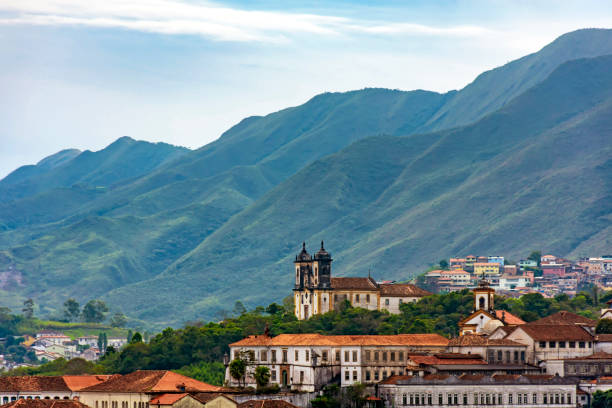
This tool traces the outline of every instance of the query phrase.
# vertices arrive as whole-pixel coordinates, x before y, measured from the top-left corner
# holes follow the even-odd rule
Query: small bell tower
[[[494,298],[495,290],[489,286],[489,282],[485,280],[481,280],[477,288],[473,289],[474,297],[474,311],[482,310],[490,312],[494,310]]]

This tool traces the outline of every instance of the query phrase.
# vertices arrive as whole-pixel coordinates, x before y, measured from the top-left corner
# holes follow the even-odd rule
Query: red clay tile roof
[[[580,357],[568,358],[564,360],[608,360],[612,359],[612,354],[604,352],[596,352],[598,353],[593,353],[592,355]]]
[[[74,400],[32,399],[19,399],[17,400],[0,406],[0,407],[5,408],[89,408],[88,406],[78,401]]]
[[[380,382],[379,384],[395,384],[399,381],[405,380],[409,380],[413,378],[413,376],[405,375],[395,375],[387,378]]]
[[[155,392],[162,393],[166,392],[170,393],[183,392],[210,392],[221,391],[222,387],[207,384],[185,376],[170,371],[162,370],[139,370],[126,375],[114,377],[105,382],[89,387],[85,388],[80,392],[96,392],[100,391],[123,392]]]
[[[331,277],[331,288],[339,290],[377,290],[378,286],[375,281],[371,278],[353,277]]]
[[[286,401],[282,400],[250,400],[242,403],[238,404],[237,408],[298,408],[298,407]]]
[[[454,365],[475,364],[475,365],[488,363],[481,359],[479,355],[463,355],[458,358],[441,358],[435,355],[431,356],[423,355],[424,356],[418,355],[410,356],[410,360],[419,365]]]
[[[530,324],[520,325],[517,330],[521,329],[533,339],[536,341],[564,341],[568,340],[573,341],[592,341],[593,337],[584,329],[578,326],[553,324],[545,325]]]
[[[410,284],[384,284],[380,286],[381,296],[396,297],[420,297],[427,296],[431,295],[431,293],[414,285]]]
[[[527,323],[515,315],[514,315],[507,311],[499,310],[495,310],[495,314],[496,318],[508,325],[519,325]]]
[[[595,336],[597,341],[608,342],[612,342],[612,334],[598,334]]]
[[[333,335],[329,336],[318,334],[281,334],[275,337],[269,337],[264,335],[250,336],[237,342],[230,344],[230,347],[263,346],[350,346],[356,346],[365,345],[369,346],[384,345],[396,345],[400,346],[405,345],[444,346],[448,345],[448,339],[438,334],[409,334],[387,335]]]
[[[575,325],[579,324],[591,326],[595,326],[597,322],[593,320],[568,311],[560,311],[548,316],[532,322],[527,324],[534,325],[550,324],[559,325]]]
[[[21,376],[19,377],[0,377],[0,392],[4,391],[7,392],[19,392],[54,391],[61,391],[70,392],[71,390],[61,376]]]
[[[224,397],[230,400],[235,402],[233,399],[226,395],[221,393],[193,393],[195,394],[190,394],[192,397],[199,401],[203,403],[206,403],[216,398],[220,397]]]
[[[487,346],[491,345],[498,346],[524,346],[523,344],[507,339],[490,339],[486,337],[475,334],[466,334],[461,336],[451,339],[448,344],[450,346]]]
[[[181,393],[177,394],[163,394],[155,397],[150,400],[150,404],[155,405],[171,405],[178,401],[189,394],[187,393]]]
[[[78,391],[84,388],[104,382],[110,379],[114,375],[64,375],[63,378],[68,387],[73,391]]]

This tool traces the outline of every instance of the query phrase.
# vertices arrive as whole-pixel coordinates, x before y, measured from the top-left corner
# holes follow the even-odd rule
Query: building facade
[[[270,382],[295,391],[317,391],[330,382],[337,381],[342,387],[358,383],[373,384],[391,376],[405,373],[409,353],[439,353],[445,350],[449,340],[437,334],[364,335],[350,335],[328,336],[317,334],[283,334],[273,337],[265,335],[251,336],[230,345],[230,359],[241,359],[247,361],[247,373],[244,379],[236,380],[229,375],[229,365],[226,371],[226,380],[229,385],[236,386],[240,382],[247,385],[255,385],[254,372],[257,366],[267,366],[271,372]]]
[[[477,407],[486,405],[511,406],[549,406],[571,408],[576,407],[576,381],[565,378],[543,375],[495,375],[491,376],[473,375],[452,376],[448,375],[433,375],[422,377],[415,377],[399,376],[390,378],[379,385],[379,397],[384,400],[386,406],[428,406],[437,407],[456,406]]]

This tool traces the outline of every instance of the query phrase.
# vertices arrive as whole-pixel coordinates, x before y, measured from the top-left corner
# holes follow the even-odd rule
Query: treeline
[[[293,306],[289,301],[282,305],[274,303],[265,308],[260,306],[249,312],[239,307],[240,314],[215,323],[194,322],[179,330],[168,328],[151,338],[149,342],[133,341],[120,351],[115,352],[110,349],[93,370],[109,373],[126,373],[139,369],[171,369],[210,383],[221,384],[223,380],[223,355],[229,352],[228,345],[249,335],[262,334],[267,325],[272,335],[287,333],[354,334],[388,334],[434,332],[450,337],[458,334],[458,322],[473,311],[473,295],[468,289],[460,292],[429,296],[416,303],[402,304],[400,314],[392,315],[385,311],[372,311],[350,307],[347,301],[340,309],[323,315],[315,316],[306,321],[297,321],[293,314]],[[572,298],[562,294],[549,300],[540,294],[529,294],[517,299],[496,297],[496,308],[509,311],[527,321],[532,321],[561,310],[567,310],[594,319],[598,317],[599,311],[612,296],[612,292],[600,293],[595,290],[590,292],[582,292]]]

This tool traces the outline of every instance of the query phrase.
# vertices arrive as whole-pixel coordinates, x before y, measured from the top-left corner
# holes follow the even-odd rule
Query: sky
[[[115,0],[0,0],[0,178],[22,165],[33,164],[48,155],[67,148],[98,150],[122,136],[195,148],[208,144],[245,117],[266,114],[303,103],[321,92],[339,92],[370,87],[381,87],[405,90],[422,89],[443,92],[464,87],[480,73],[536,51],[566,32],[585,27],[612,27],[612,1],[519,0],[305,1],[279,1]]]

